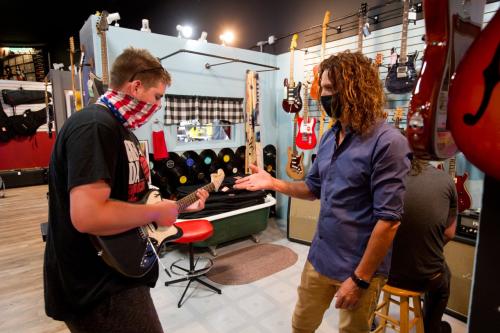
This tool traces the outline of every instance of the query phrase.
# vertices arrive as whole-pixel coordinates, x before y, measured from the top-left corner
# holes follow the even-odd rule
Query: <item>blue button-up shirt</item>
[[[339,146],[336,142],[336,135],[340,128],[339,122],[330,130],[325,133],[319,146],[317,156],[306,178],[305,182],[313,194],[321,200],[320,213],[316,232],[309,252],[308,259],[318,272],[336,280],[345,281],[356,268],[366,249],[368,241],[378,219],[393,220],[400,220],[403,212],[404,180],[410,168],[410,149],[405,137],[393,126],[382,121],[377,123],[369,134],[362,136],[346,129],[346,136]],[[388,276],[390,265],[390,250],[375,274]]]

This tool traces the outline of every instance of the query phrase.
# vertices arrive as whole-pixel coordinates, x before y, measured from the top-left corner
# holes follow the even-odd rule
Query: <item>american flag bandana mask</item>
[[[148,121],[155,112],[161,108],[161,105],[156,103],[154,104],[141,101],[123,92],[110,89],[99,98],[97,102],[109,108],[115,117],[127,128],[134,129],[138,128]]]

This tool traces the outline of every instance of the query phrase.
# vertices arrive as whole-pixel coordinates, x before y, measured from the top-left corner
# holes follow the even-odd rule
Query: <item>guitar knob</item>
[[[422,115],[419,111],[417,111],[410,117],[409,122],[409,126],[413,129],[418,130],[422,130],[424,126],[424,119]]]

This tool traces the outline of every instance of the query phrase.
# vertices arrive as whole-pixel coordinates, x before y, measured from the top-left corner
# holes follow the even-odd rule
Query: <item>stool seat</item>
[[[193,220],[178,222],[175,223],[176,226],[182,229],[183,233],[182,237],[179,238],[174,241],[176,243],[182,243],[187,244],[205,240],[210,237],[213,233],[213,225],[207,220],[201,220]]]
[[[413,297],[421,296],[422,292],[418,292],[404,289],[399,288],[385,284],[385,285],[382,290],[390,293],[391,294],[396,296]]]

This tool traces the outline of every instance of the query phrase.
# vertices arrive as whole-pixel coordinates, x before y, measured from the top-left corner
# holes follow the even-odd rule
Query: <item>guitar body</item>
[[[312,149],[316,146],[317,142],[315,131],[316,119],[314,118],[309,118],[307,122],[305,119],[299,117],[297,121],[298,121],[298,128],[299,130],[295,140],[298,147],[304,150]]]
[[[303,152],[299,154],[296,152],[294,152],[292,147],[288,147],[288,158],[286,168],[286,172],[289,177],[295,180],[300,180],[304,178],[304,169],[303,160],[304,154]]]
[[[174,225],[168,228],[162,227],[146,226],[135,228],[120,234],[109,236],[91,236],[92,241],[102,259],[110,266],[125,276],[137,278],[145,275],[152,269],[157,259],[155,251],[152,246],[159,248],[163,243],[177,239],[182,236],[182,230]],[[139,203],[144,204],[153,204],[162,200],[159,192],[155,190],[150,190]],[[151,237],[151,242],[147,239]]]
[[[91,72],[89,75],[88,87],[89,95],[89,104],[92,104],[96,102],[99,97],[103,94],[104,94],[107,89],[107,87],[103,82],[103,80],[93,73]]]
[[[468,50],[458,67],[450,87],[448,106],[450,128],[457,145],[469,161],[487,174],[500,180],[500,87],[499,83],[500,79],[500,10],[495,15],[486,27],[480,34]]]
[[[417,73],[415,69],[415,62],[417,53],[412,55],[408,55],[408,61],[403,64],[399,63],[399,62],[391,66],[386,77],[385,83],[386,89],[390,92],[394,94],[403,94],[412,92],[417,80]]]
[[[465,181],[466,181],[468,177],[468,173],[464,172],[463,176],[455,176],[455,183],[457,192],[458,200],[457,198],[458,207],[458,211],[461,212],[471,207],[471,200],[472,202],[471,196],[467,189],[465,185]]]
[[[282,106],[286,113],[298,113],[302,108],[302,100],[300,95],[301,87],[301,82],[293,86],[289,86],[288,80],[286,78],[284,81],[285,97],[282,102]]]

